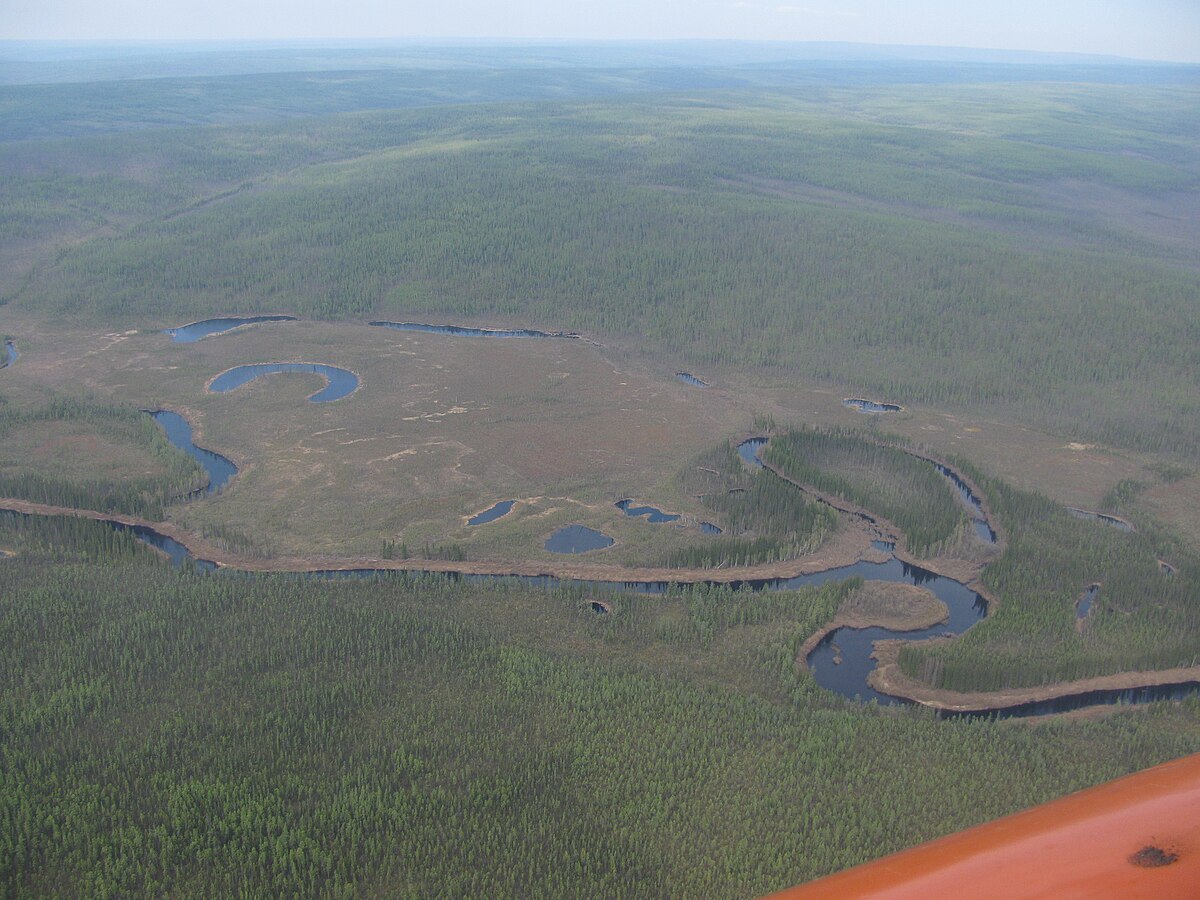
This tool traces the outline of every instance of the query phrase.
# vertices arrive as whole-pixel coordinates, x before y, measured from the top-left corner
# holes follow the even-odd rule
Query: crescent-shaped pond
[[[330,365],[315,363],[265,363],[238,366],[228,370],[215,377],[208,385],[208,390],[215,393],[229,392],[261,377],[281,373],[314,373],[323,376],[327,382],[325,387],[308,397],[308,401],[319,403],[336,401],[349,395],[357,389],[360,383],[357,375],[351,371]]]

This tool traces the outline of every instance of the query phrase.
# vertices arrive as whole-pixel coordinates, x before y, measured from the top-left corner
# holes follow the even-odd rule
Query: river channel
[[[175,412],[167,410],[146,411],[163,429],[170,443],[192,456],[201,466],[209,478],[206,486],[188,495],[188,499],[218,492],[238,473],[238,468],[232,461],[220,454],[193,444],[193,428],[184,417]]]
[[[867,682],[876,662],[872,658],[875,641],[890,639],[915,640],[961,634],[987,615],[987,600],[964,584],[893,557],[882,562],[863,561],[789,578],[721,582],[730,588],[757,591],[795,590],[855,578],[918,586],[931,591],[949,609],[946,621],[927,629],[898,631],[877,626],[868,628],[841,627],[831,631],[811,653],[806,662],[818,684],[845,697],[884,705],[911,704],[908,700],[876,692]],[[1153,687],[1085,692],[1071,696],[973,713],[943,712],[943,716],[1026,716],[1056,713],[1092,705],[1180,698],[1200,690],[1198,682]],[[611,581],[570,579],[547,575],[529,576],[444,573],[444,577],[476,581],[503,579],[545,589],[575,587],[593,590],[622,590],[645,594],[662,594],[687,586],[665,581]],[[162,425],[171,443],[193,456],[210,475],[206,494],[219,490],[238,470],[227,458],[193,444],[191,426],[175,412],[159,411],[150,414]],[[107,522],[112,529],[128,533],[164,552],[177,567],[188,564],[203,572],[221,569],[212,561],[197,559],[183,544],[146,526]],[[271,371],[319,371],[326,369],[352,377],[354,385],[326,401],[347,395],[359,381],[351,372],[317,364],[268,364],[233,368],[213,381],[212,390],[230,390]],[[557,531],[545,546],[556,552],[577,553],[612,545],[612,539],[581,525]],[[404,571],[366,567],[346,570],[315,570],[300,574],[315,578],[376,577],[407,577]],[[737,450],[747,465],[762,466],[758,455],[768,439],[755,437],[740,443]],[[935,463],[959,490],[967,504],[982,513],[980,501],[950,469]],[[621,508],[631,515],[661,515],[661,511],[628,503]],[[326,389],[310,398],[315,401],[334,387],[333,377]],[[506,512],[504,501],[484,513]],[[887,544],[876,543],[876,550],[891,550]],[[706,579],[696,584],[718,584]]]

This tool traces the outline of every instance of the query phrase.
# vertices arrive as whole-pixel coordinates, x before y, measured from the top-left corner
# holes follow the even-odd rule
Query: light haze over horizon
[[[565,3],[548,0],[444,0],[438,3],[390,2],[383,0],[153,0],[1,0],[0,39],[70,41],[220,41],[251,40],[369,42],[386,40],[487,41],[737,40],[760,41],[834,42],[1110,55],[1136,59],[1200,63],[1200,3],[1195,0],[1013,0],[966,3],[960,0],[583,0]]]

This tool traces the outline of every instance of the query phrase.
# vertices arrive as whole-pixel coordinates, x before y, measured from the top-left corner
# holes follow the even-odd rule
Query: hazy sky
[[[840,41],[1099,53],[1141,58],[1200,62],[1200,0],[421,0],[419,0],[0,0],[0,39],[206,39],[433,38],[622,39],[728,38],[757,40]]]

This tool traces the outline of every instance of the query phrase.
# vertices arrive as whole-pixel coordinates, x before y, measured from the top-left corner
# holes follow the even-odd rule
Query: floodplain
[[[0,891],[73,894],[376,893],[741,896],[777,889],[1200,747],[1200,383],[1196,366],[1200,100],[1192,67],[778,62],[776,49],[726,48],[727,65],[704,65],[696,48],[658,48],[665,65],[596,69],[589,48],[406,50],[445,69],[374,69],[354,54],[331,54],[348,72],[287,71],[204,80],[147,55],[138,80],[0,85],[0,324],[9,350],[0,374],[0,711],[6,769]],[[198,446],[226,460],[217,483],[196,460]],[[166,410],[191,427],[167,433],[147,413]],[[555,553],[561,532],[605,540]],[[106,70],[97,60],[62,64],[83,74]]]

